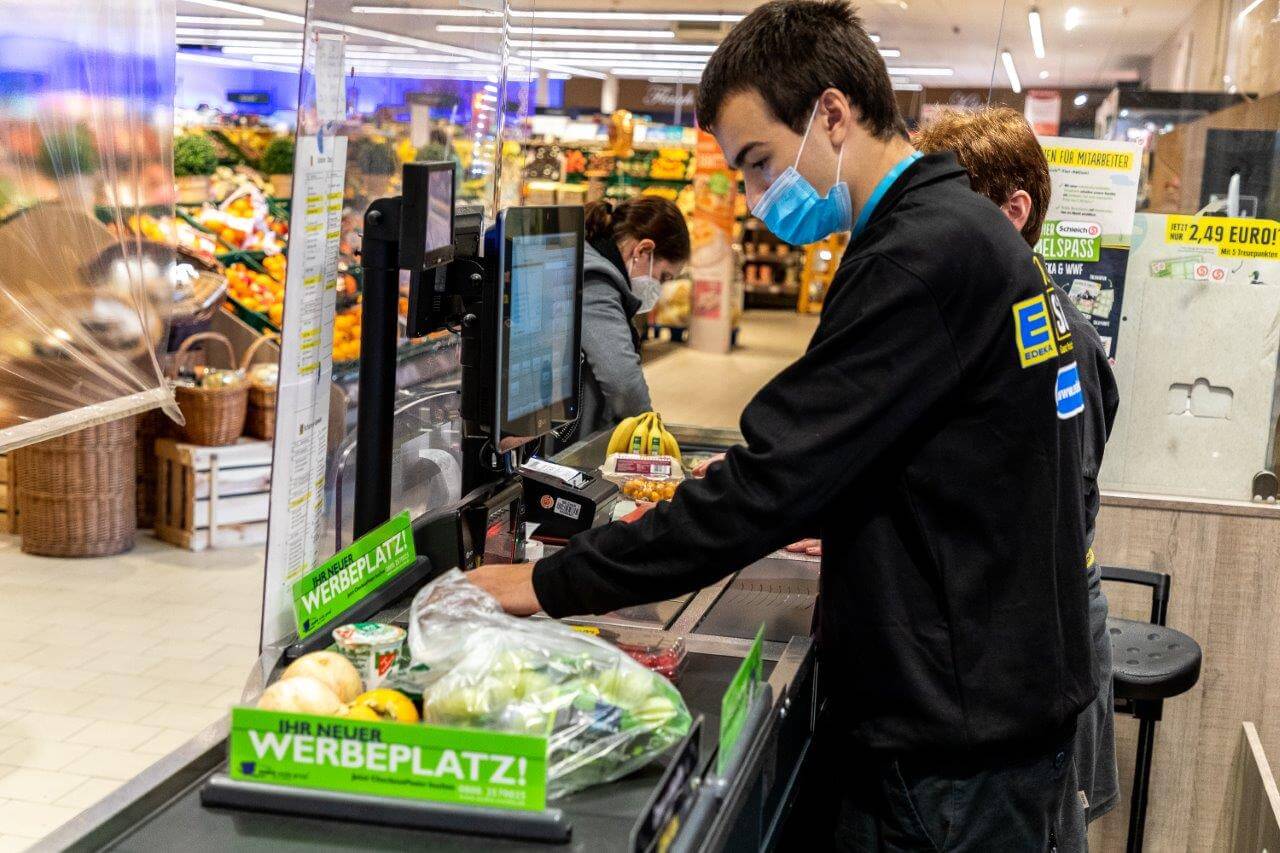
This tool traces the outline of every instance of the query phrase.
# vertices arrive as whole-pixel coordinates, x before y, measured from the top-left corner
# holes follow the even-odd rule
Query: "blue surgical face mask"
[[[810,132],[818,107],[816,103],[794,163],[775,181],[752,208],[752,214],[762,221],[771,232],[784,241],[793,245],[805,245],[816,242],[836,232],[850,230],[853,223],[853,209],[848,184],[839,179],[843,150],[842,144],[838,155],[836,173],[837,181],[825,197],[820,196],[812,184],[801,175],[796,168]]]

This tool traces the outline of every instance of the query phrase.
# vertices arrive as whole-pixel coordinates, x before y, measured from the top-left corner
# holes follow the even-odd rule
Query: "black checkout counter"
[[[65,850],[193,851],[429,849],[434,850],[636,850],[635,836],[660,792],[679,788],[686,797],[680,824],[667,850],[766,850],[778,844],[808,750],[817,710],[817,678],[810,628],[817,587],[817,563],[772,556],[696,593],[679,599],[575,621],[684,638],[688,654],[678,686],[693,716],[703,720],[696,767],[688,784],[664,787],[665,773],[679,747],[635,774],[613,783],[597,786],[550,803],[572,828],[568,843],[549,843],[458,832],[402,828],[348,819],[323,819],[202,805],[200,792],[212,775],[226,769],[228,720],[219,721],[40,843],[36,849]],[[765,626],[764,660],[768,689],[758,693],[729,766],[718,773],[716,755],[721,699],[762,622]],[[676,428],[672,431],[689,452],[715,452],[741,439],[734,432]],[[603,463],[608,434],[598,434],[563,451],[554,461],[589,469]],[[414,588],[375,618],[404,623]]]

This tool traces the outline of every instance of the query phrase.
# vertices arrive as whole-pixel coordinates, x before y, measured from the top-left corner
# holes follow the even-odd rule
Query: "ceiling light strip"
[[[234,12],[298,24],[304,24],[303,16],[226,0],[185,0],[185,2],[200,6]]]
[[[952,76],[954,73],[954,69],[949,67],[894,67],[890,66],[887,70],[890,75],[912,76]]]
[[[1021,82],[1014,64],[1013,58],[1011,52],[1004,49],[1001,53],[1001,59],[1012,90],[1016,94],[1021,92]]]
[[[180,26],[203,25],[230,26],[239,26],[243,27],[254,26],[261,26],[266,22],[261,17],[249,18],[234,16],[208,16],[176,15],[176,24]]]
[[[590,41],[509,39],[509,45],[512,49],[525,50],[540,50],[553,48],[574,50],[621,51],[625,50],[644,51],[657,48],[665,52],[713,53],[719,45],[712,44],[596,42]]]
[[[1037,8],[1033,6],[1028,12],[1028,21],[1034,54],[1037,59],[1043,60],[1046,56],[1043,34],[1041,16]]]
[[[532,36],[545,35],[580,35],[598,38],[636,38],[675,39],[675,33],[670,30],[648,29],[600,29],[573,27],[532,27],[510,26],[505,29],[510,35],[528,35]],[[438,24],[435,29],[440,32],[467,33],[501,33],[504,28],[487,25],[468,25]]]

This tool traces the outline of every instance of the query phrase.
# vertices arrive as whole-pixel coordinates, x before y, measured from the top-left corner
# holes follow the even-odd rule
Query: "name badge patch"
[[[1024,369],[1058,356],[1058,350],[1053,332],[1045,294],[1040,294],[1013,305],[1014,329],[1019,355],[1020,366]]]
[[[1085,402],[1077,363],[1073,361],[1069,364],[1060,368],[1058,372],[1055,393],[1055,399],[1057,414],[1060,419],[1068,419],[1077,415],[1085,409]]]

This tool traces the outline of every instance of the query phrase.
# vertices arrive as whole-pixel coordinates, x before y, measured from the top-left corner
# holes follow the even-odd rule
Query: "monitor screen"
[[[454,177],[452,168],[445,170],[430,171],[428,181],[428,204],[424,252],[431,253],[453,245]]]
[[[402,183],[399,262],[401,268],[413,271],[427,271],[450,263],[455,257],[454,235],[455,168],[452,162],[405,163],[402,167]]]
[[[577,304],[578,280],[579,236],[573,233],[514,236],[511,240],[510,321],[507,351],[506,420],[512,421],[574,397],[578,359],[575,336],[575,311]]]
[[[584,217],[581,206],[555,207],[512,207],[500,212],[498,225],[490,234],[500,258],[497,276],[496,312],[491,317],[497,337],[493,395],[493,422],[495,434],[505,437],[531,437],[543,435],[576,417],[579,403]]]

